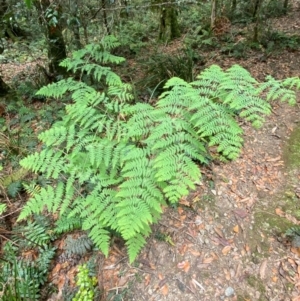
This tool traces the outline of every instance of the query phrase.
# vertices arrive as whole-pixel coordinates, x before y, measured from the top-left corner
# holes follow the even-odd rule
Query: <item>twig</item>
[[[155,273],[149,271],[143,270],[139,268],[135,267],[133,267],[129,264],[127,262],[128,267],[132,269],[135,269],[141,272],[151,274],[155,276],[156,277],[157,277]]]

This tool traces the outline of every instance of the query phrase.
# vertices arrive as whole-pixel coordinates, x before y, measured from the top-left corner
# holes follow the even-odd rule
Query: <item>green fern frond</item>
[[[50,84],[41,88],[36,94],[36,95],[40,95],[48,97],[53,97],[57,99],[60,98],[74,87],[74,85],[76,86],[80,85],[75,81],[71,78],[68,79],[59,81],[60,82]]]
[[[94,244],[98,247],[105,256],[108,256],[109,250],[110,239],[110,235],[109,231],[105,229],[99,224],[95,224],[91,229],[89,232],[89,236],[92,240]]]
[[[57,179],[61,170],[63,169],[64,163],[63,152],[61,151],[49,148],[50,149],[45,149],[38,153],[33,154],[21,160],[20,165],[26,169],[30,169],[34,171],[35,172],[41,172],[45,173],[47,177],[52,177],[55,179]]]
[[[5,204],[0,204],[0,215],[2,215],[6,210],[7,209],[7,205]]]
[[[44,188],[41,188],[41,190],[31,198],[29,200],[23,208],[19,216],[18,221],[26,219],[29,216],[33,214],[39,214],[43,211],[44,207],[47,207],[48,211],[51,212],[55,212],[59,206],[61,201],[62,201],[64,193],[64,184],[60,181],[55,189],[49,185]]]
[[[82,225],[82,219],[77,216],[75,217],[68,217],[69,212],[70,214],[70,209],[68,209],[68,210],[64,212],[64,214],[59,217],[59,218],[55,223],[55,225],[54,232],[58,234],[66,233],[72,231],[76,229],[80,229]]]
[[[265,82],[261,84],[259,88],[257,89],[257,93],[267,92],[265,93],[267,93],[267,97],[266,97],[268,101],[279,99],[283,102],[287,100],[290,105],[294,105],[296,102],[296,95],[295,91],[285,87],[289,85],[289,84],[296,85],[299,90],[298,85],[300,81],[296,79],[292,80],[286,80],[284,81],[276,80],[271,76],[267,76]]]
[[[64,249],[65,249],[67,254],[70,255],[84,255],[91,250],[93,246],[93,242],[92,241],[87,235],[84,234],[80,236],[75,238],[74,238],[70,235],[68,235],[65,241],[65,245]]]
[[[138,234],[131,238],[126,241],[126,245],[128,249],[129,259],[130,263],[132,263],[136,258],[138,254],[142,248],[146,243],[145,237],[148,235],[144,234]]]
[[[300,90],[300,77],[291,77],[293,78],[288,78],[282,81],[282,85],[285,87],[288,87],[290,89],[297,88],[295,89]]]

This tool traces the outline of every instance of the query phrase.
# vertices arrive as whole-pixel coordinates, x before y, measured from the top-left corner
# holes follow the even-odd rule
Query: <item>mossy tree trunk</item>
[[[174,5],[170,4],[172,5],[160,6],[160,26],[159,39],[162,40],[169,41],[167,40],[172,40],[176,38],[180,37],[180,33],[179,26],[177,18],[177,10]]]
[[[60,67],[59,65],[62,60],[66,58],[66,49],[61,27],[59,23],[60,23],[61,13],[61,9],[59,4],[49,0],[41,0],[39,1],[35,0],[34,4],[39,13],[39,20],[44,29],[48,46],[49,70],[52,74],[62,74],[66,73],[65,68]]]
[[[106,9],[106,0],[101,0],[101,5],[103,13],[103,18],[104,26],[108,35],[112,34],[111,33],[108,22],[107,14]]]
[[[261,26],[261,20],[262,22],[260,15],[260,10],[262,6],[263,0],[255,0],[254,4],[253,15],[252,14],[253,21],[255,25],[254,24],[253,42],[257,43],[259,39],[259,29]]]
[[[217,0],[212,0],[211,5],[211,23],[210,25],[212,30],[214,28],[217,11]]]

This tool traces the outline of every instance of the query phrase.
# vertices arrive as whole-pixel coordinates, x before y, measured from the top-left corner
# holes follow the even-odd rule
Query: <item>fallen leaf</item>
[[[53,276],[54,275],[58,273],[61,269],[62,267],[61,263],[57,263],[52,271]]]
[[[181,220],[179,221],[184,221],[186,219],[186,215],[180,215],[179,219]]]
[[[291,247],[291,252],[299,256],[300,256],[300,249],[295,247]]]
[[[148,286],[150,282],[151,278],[151,275],[149,274],[148,273],[145,277],[145,283],[144,281],[145,286]]]
[[[118,284],[119,287],[121,287],[125,285],[128,281],[128,276],[126,275],[121,277],[120,278]]]
[[[190,263],[187,261],[183,261],[179,263],[178,262],[177,267],[184,270],[184,272],[188,272],[190,268]]]
[[[233,213],[237,216],[243,219],[247,217],[248,216],[248,212],[246,210],[237,208],[238,209],[233,210]]]
[[[233,231],[236,233],[239,233],[239,225],[237,225],[233,227]]]
[[[223,269],[225,276],[225,278],[228,282],[231,278],[230,272],[226,269],[225,268]]]
[[[277,126],[273,127],[275,128],[271,128],[273,129],[271,131],[273,135],[277,129]]]
[[[188,200],[182,199],[179,201],[180,204],[185,206],[190,207],[190,202],[186,201]]]
[[[161,289],[162,294],[165,296],[168,294],[168,286],[166,285],[164,285]]]
[[[265,160],[268,162],[272,162],[280,160],[281,156],[277,156],[279,157],[272,158]]]
[[[266,258],[261,264],[259,270],[260,278],[263,279],[266,277],[267,262]]]
[[[180,215],[185,211],[181,208],[183,207],[178,207],[178,212]]]
[[[231,246],[225,246],[222,250],[222,254],[225,255],[227,255],[231,249]]]
[[[214,228],[214,229],[217,234],[222,238],[224,238],[224,235],[222,231],[217,227]]]
[[[179,253],[182,255],[184,255],[186,252],[188,246],[185,244],[183,245],[179,248]]]
[[[189,252],[194,256],[200,256],[201,254],[201,252],[193,250],[194,249],[189,250]]]

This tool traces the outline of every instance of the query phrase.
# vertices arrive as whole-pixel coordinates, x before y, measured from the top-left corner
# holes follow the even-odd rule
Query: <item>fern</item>
[[[57,213],[55,233],[81,228],[104,254],[108,256],[111,232],[119,233],[126,242],[130,261],[135,259],[151,231],[151,224],[157,222],[162,212],[162,206],[168,202],[175,203],[183,196],[187,195],[201,176],[201,165],[208,163],[210,156],[209,151],[211,146],[215,146],[221,159],[236,159],[243,145],[242,132],[236,117],[243,118],[257,127],[261,125],[265,115],[270,114],[270,104],[261,98],[262,91],[268,91],[270,100],[276,98],[291,87],[299,87],[299,79],[281,81],[269,80],[267,84],[260,84],[243,68],[236,65],[223,72],[220,67],[213,65],[200,74],[196,81],[188,83],[178,78],[171,78],[165,85],[165,91],[154,106],[143,103],[132,104],[131,87],[123,82],[109,67],[108,63],[119,63],[123,60],[108,53],[117,42],[114,38],[108,37],[98,45],[88,45],[83,49],[74,53],[72,58],[65,60],[62,65],[75,72],[84,72],[101,82],[101,87],[98,91],[86,83],[68,79],[43,88],[38,93],[51,97],[61,97],[67,94],[74,102],[67,105],[65,116],[50,129],[38,135],[44,146],[42,151],[29,156],[20,162],[24,168],[44,173],[50,180],[46,186],[34,191],[32,196],[22,210],[18,220],[22,220],[33,214],[44,212]]]
[[[79,255],[84,255],[89,251],[92,249],[93,243],[90,238],[86,235],[82,235],[76,238],[72,238],[70,235],[66,237],[65,244],[65,249],[67,254],[70,255],[74,255],[72,254]]]

